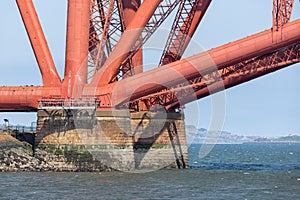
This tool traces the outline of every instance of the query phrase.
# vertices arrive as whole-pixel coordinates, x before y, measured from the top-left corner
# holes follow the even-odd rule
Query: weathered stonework
[[[184,114],[176,113],[150,112],[140,112],[130,113],[126,111],[115,110],[111,111],[77,111],[56,110],[48,111],[40,110],[38,113],[37,132],[35,140],[36,147],[57,153],[66,156],[68,160],[78,165],[82,165],[82,163],[95,162],[101,163],[116,170],[130,171],[139,170],[153,170],[172,166],[183,168],[187,162],[187,151],[185,134]]]

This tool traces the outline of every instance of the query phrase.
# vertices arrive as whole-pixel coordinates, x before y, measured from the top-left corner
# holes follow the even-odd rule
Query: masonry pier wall
[[[104,166],[117,170],[125,171],[148,170],[153,170],[170,167],[183,168],[187,166],[188,160],[184,119],[184,113],[146,112],[131,112],[119,110],[106,111],[84,110],[38,110],[37,131],[35,139],[35,147],[40,148],[65,157],[79,168],[92,169],[97,169]]]

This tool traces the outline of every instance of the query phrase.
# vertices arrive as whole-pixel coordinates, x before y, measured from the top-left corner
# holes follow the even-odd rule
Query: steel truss
[[[177,60],[180,60],[183,53],[184,53],[185,47],[184,43],[185,44],[191,24],[195,14],[197,6],[202,0],[183,0],[181,2],[174,21],[165,47],[163,51],[163,54],[160,60],[159,65],[160,66],[173,62]]]
[[[153,34],[160,26],[176,7],[181,1],[179,0],[163,0],[159,5],[150,19],[144,28],[141,35],[140,39],[136,41],[134,45],[131,49],[127,57],[122,63],[116,75],[112,80],[112,82],[116,81],[121,80],[126,76],[130,76],[134,75],[134,71],[132,69],[132,57],[137,53]]]
[[[205,97],[217,92],[236,85],[253,79],[263,75],[283,68],[296,63],[300,62],[300,43],[298,43],[287,47],[283,48],[269,54],[247,60],[225,68],[197,78],[189,81],[188,83],[179,85],[176,87],[170,89],[166,89],[156,93],[131,101],[127,106],[134,110],[140,110],[138,101],[142,101],[146,104],[148,109],[157,107],[158,104],[168,110],[176,110],[188,103],[197,99]]]
[[[294,4],[294,0],[273,0],[273,8],[272,12],[273,22],[273,30],[276,31],[280,30],[281,27],[288,22],[289,22],[292,12],[292,9]]]
[[[101,0],[91,0],[90,5],[90,19],[89,42],[89,46],[88,65],[89,69],[88,74],[88,80],[90,81],[94,75],[104,63],[106,59],[117,44],[125,28],[123,19],[122,6],[121,0],[99,1]]]

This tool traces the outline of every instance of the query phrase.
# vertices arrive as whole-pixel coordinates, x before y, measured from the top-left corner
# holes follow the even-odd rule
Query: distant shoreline
[[[300,143],[300,136],[296,134],[288,134],[287,136],[275,137],[269,137],[257,136],[253,135],[251,136],[239,135],[232,133],[228,131],[224,131],[212,132],[204,128],[196,128],[195,126],[191,125],[186,125],[186,129],[187,139],[188,143],[207,144],[211,143],[212,144],[233,144],[254,143],[273,143],[271,144],[278,143]],[[215,133],[212,137],[211,133]]]
[[[284,141],[274,141],[260,142],[251,141],[247,142],[243,142],[237,143],[239,142],[233,143],[235,142],[231,143],[219,143],[221,142],[213,143],[189,143],[186,145],[193,145],[197,144],[202,145],[204,144],[209,145],[232,145],[249,144],[300,144],[300,141],[292,141],[288,142]]]
[[[242,144],[254,143],[256,143],[260,144],[258,143],[265,144],[270,143],[274,144],[279,143],[277,144],[287,143],[300,144],[300,141],[251,141],[249,142],[245,142]]]

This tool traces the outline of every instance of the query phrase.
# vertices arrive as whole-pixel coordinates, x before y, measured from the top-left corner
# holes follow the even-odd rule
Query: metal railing
[[[48,99],[46,100],[40,100],[39,103],[38,108],[41,109],[82,109],[95,109],[100,106],[100,101],[93,99],[94,100],[89,99],[83,100],[85,99],[75,100],[70,100],[52,99]]]
[[[4,125],[0,125],[0,133],[11,133],[15,132],[22,133],[35,133],[36,131],[36,125],[29,126],[17,125],[12,125],[6,126]]]

